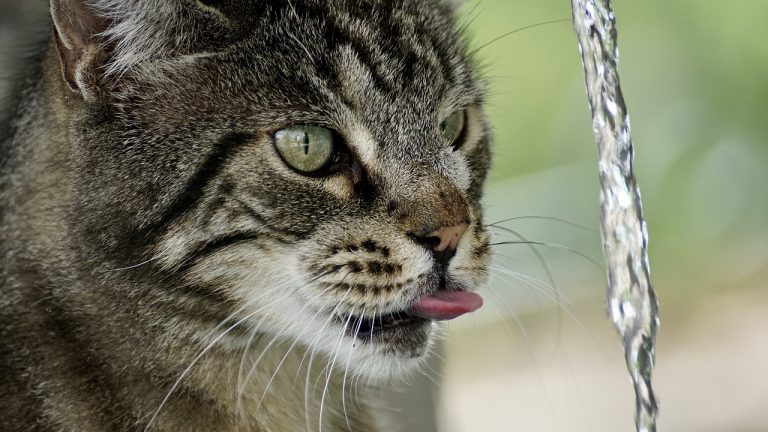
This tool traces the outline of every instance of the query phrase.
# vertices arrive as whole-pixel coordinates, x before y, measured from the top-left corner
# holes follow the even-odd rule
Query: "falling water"
[[[642,212],[640,192],[633,174],[633,147],[631,141],[629,119],[619,83],[617,36],[614,13],[608,0],[572,0],[574,27],[578,37],[585,72],[587,92],[593,117],[593,128],[599,151],[599,165],[601,216],[603,248],[608,271],[608,292],[607,297],[610,317],[622,337],[626,360],[636,394],[636,426],[638,432],[655,432],[657,405],[651,385],[651,379],[654,362],[654,347],[656,331],[659,323],[657,301],[650,279],[647,251],[648,235]]]

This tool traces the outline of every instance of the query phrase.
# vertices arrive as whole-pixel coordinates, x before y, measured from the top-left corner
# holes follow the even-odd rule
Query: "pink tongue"
[[[438,291],[436,293],[423,297],[416,301],[412,307],[408,312],[412,315],[431,320],[450,320],[478,309],[483,305],[483,299],[478,294],[464,291]]]

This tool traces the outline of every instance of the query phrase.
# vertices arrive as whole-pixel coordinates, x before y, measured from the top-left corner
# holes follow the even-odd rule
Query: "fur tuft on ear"
[[[454,10],[458,9],[466,3],[466,1],[464,0],[444,0],[442,1]]]
[[[186,51],[190,43],[190,36],[185,29],[188,23],[183,20],[182,2],[171,0],[87,0],[92,7],[98,11],[100,15],[110,19],[111,24],[103,34],[106,41],[114,47],[114,54],[104,71],[106,75],[119,75],[138,63],[155,58],[171,55],[175,52]]]
[[[82,93],[84,98],[89,99],[97,94],[100,82],[109,77],[113,81],[136,65],[150,60],[186,54],[199,49],[199,45],[227,32],[228,24],[220,13],[212,13],[212,9],[196,1],[168,0],[51,0],[51,12],[54,23],[54,32],[65,80],[71,88]]]
[[[109,25],[107,19],[89,6],[85,0],[51,0],[54,39],[61,64],[64,79],[71,89],[81,92],[84,98],[89,99],[94,98],[98,87],[98,69],[103,65],[104,59],[101,34]]]

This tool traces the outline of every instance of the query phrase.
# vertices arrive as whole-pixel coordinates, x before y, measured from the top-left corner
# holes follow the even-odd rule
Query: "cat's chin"
[[[427,358],[435,342],[437,323],[422,319],[414,319],[394,325],[381,327],[365,334],[358,331],[354,339],[352,356],[355,357],[354,364],[356,374],[363,376],[372,382],[381,382],[408,378],[420,368]],[[349,333],[348,338],[354,337]]]

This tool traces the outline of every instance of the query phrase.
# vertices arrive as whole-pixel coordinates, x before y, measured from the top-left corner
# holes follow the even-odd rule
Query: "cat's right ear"
[[[97,97],[99,87],[100,69],[105,63],[107,55],[104,51],[104,43],[103,32],[109,27],[109,21],[100,15],[90,6],[88,0],[51,0],[50,4],[53,23],[53,31],[55,43],[61,65],[64,80],[71,89],[80,93],[87,100],[92,100]]]

